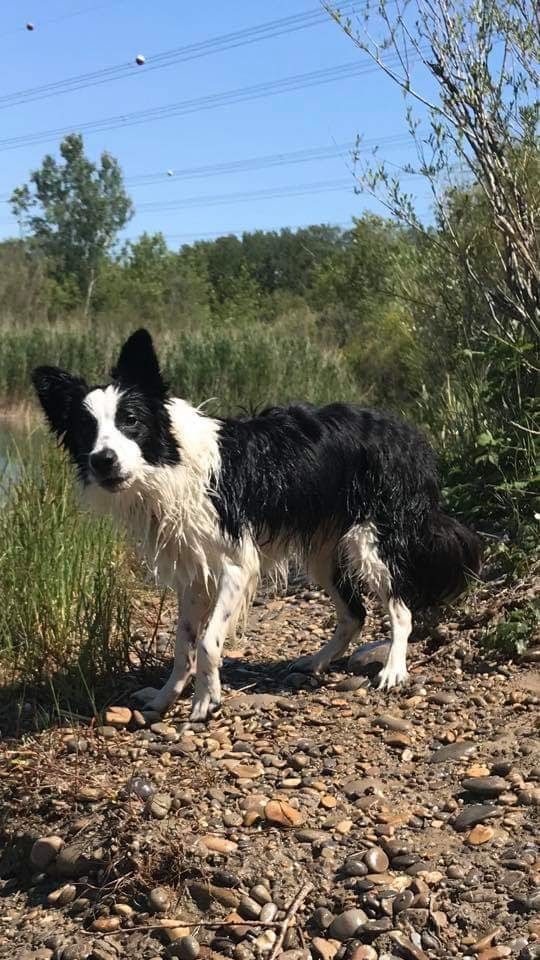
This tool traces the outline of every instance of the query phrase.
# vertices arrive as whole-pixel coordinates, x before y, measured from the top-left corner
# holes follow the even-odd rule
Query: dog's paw
[[[378,676],[378,690],[389,690],[406,682],[408,678],[408,673],[405,665],[395,665],[388,663],[380,672]]]
[[[327,669],[328,664],[320,659],[317,655],[305,655],[293,662],[289,671],[315,675],[320,673]]]
[[[165,688],[159,689],[151,687],[147,687],[134,693],[133,696],[139,703],[143,709],[160,713],[164,712],[174,703],[175,697],[170,695]]]
[[[209,693],[199,696],[195,696],[192,705],[191,713],[189,718],[191,722],[205,722],[219,713],[221,707],[220,703],[212,699]]]

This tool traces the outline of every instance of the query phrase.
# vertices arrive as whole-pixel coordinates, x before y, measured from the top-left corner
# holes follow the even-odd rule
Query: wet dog
[[[338,403],[323,407],[304,405],[268,408],[254,417],[213,418],[168,392],[149,333],[140,329],[125,342],[108,386],[94,386],[57,368],[44,366],[34,370],[33,382],[50,426],[76,465],[85,501],[99,512],[112,514],[125,523],[157,577],[178,592],[179,612],[173,672],[161,690],[147,688],[138,695],[147,708],[163,712],[175,702],[192,676],[196,677],[191,719],[204,720],[219,708],[221,695],[219,671],[225,638],[246,606],[262,573],[285,567],[293,556],[302,562],[309,576],[323,587],[336,605],[337,624],[333,637],[317,654],[300,662],[302,669],[321,672],[342,655],[364,625],[366,593],[380,597],[391,624],[391,650],[379,679],[380,688],[389,689],[407,678],[406,653],[412,622],[411,612],[459,594],[468,574],[480,570],[480,550],[477,536],[441,510],[435,457],[425,438],[414,427],[384,412]]]

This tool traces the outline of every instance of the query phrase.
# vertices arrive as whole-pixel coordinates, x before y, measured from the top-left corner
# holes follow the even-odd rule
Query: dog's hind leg
[[[314,576],[324,588],[334,602],[336,609],[337,623],[333,636],[316,654],[300,658],[293,666],[296,670],[318,674],[325,671],[333,661],[340,659],[344,654],[352,641],[360,632],[365,620],[366,612],[358,583],[350,580],[333,556],[325,568],[319,564],[313,567]]]
[[[391,647],[387,662],[379,675],[379,689],[389,689],[406,681],[408,677],[406,660],[408,641],[412,627],[412,617],[409,609],[402,600],[390,597],[384,600],[391,624]]]
[[[226,561],[219,581],[217,598],[205,632],[200,638],[197,649],[197,667],[195,689],[190,719],[194,721],[203,721],[218,710],[221,702],[221,688],[219,670],[224,643],[232,624],[238,619],[238,615],[244,605],[254,577],[253,565],[248,562],[243,566]]]
[[[381,556],[377,531],[373,523],[368,522],[353,526],[341,540],[341,553],[342,561],[348,571],[351,578],[357,577],[364,583],[369,591],[379,597],[389,616],[391,627],[391,646],[388,661],[379,675],[379,689],[389,689],[405,681],[408,677],[406,662],[408,640],[412,627],[411,612],[400,597],[395,595],[396,591],[390,569]]]
[[[175,643],[175,655],[173,669],[165,685],[159,690],[151,687],[145,688],[135,694],[136,698],[144,703],[144,707],[161,713],[174,704],[195,672],[197,655],[197,641],[208,614],[210,602],[205,586],[200,584],[179,592],[179,615]]]

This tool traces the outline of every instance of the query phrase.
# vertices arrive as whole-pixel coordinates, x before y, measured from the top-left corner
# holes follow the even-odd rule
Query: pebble
[[[243,919],[250,920],[255,920],[259,919],[261,911],[261,905],[249,896],[243,896],[239,903],[238,912]]]
[[[364,861],[370,873],[374,873],[378,874],[383,873],[389,868],[389,860],[385,852],[380,847],[373,847],[367,851],[364,857]]]
[[[77,892],[76,887],[72,884],[66,884],[48,894],[47,900],[50,905],[62,907],[67,905],[75,900]]]
[[[181,958],[179,960],[196,960],[200,952],[200,946],[197,940],[191,936],[184,936],[174,942],[168,949],[169,956]]]
[[[172,725],[162,722],[151,723],[150,730],[161,738],[171,742],[176,741],[180,738],[178,732]]]
[[[349,960],[378,960],[378,955],[376,950],[370,946],[361,944],[361,945],[355,947],[349,954]]]
[[[365,912],[360,909],[353,908],[343,912],[334,919],[328,931],[330,938],[341,941],[344,941],[353,937],[360,926],[364,924],[368,918]]]
[[[465,807],[454,820],[452,825],[456,831],[463,831],[494,816],[497,812],[497,808],[490,804],[473,804]]]
[[[391,931],[390,936],[397,946],[398,946],[400,954],[405,960],[429,960],[429,959],[425,952],[419,947],[418,947],[400,931]]]
[[[170,904],[170,899],[168,891],[162,887],[156,887],[149,892],[148,899],[148,904],[151,911],[155,913],[164,912],[168,911]]]
[[[312,941],[311,946],[316,956],[322,960],[333,960],[341,946],[340,940],[332,939],[328,940],[320,937],[315,937]]]
[[[495,776],[481,776],[477,777],[468,777],[462,780],[462,787],[466,791],[483,795],[487,797],[496,797],[508,789],[508,783],[503,778]]]
[[[387,661],[390,649],[390,641],[379,641],[360,645],[351,656],[348,661],[348,668],[352,673],[357,674],[367,673],[370,674],[376,673]]]
[[[479,824],[472,829],[467,838],[467,843],[474,846],[482,845],[492,840],[495,835],[495,831],[490,825]]]
[[[345,877],[364,877],[368,872],[368,868],[365,862],[357,858],[352,857],[346,861],[342,868],[342,872]]]
[[[415,898],[415,895],[412,890],[406,889],[395,897],[392,903],[392,909],[395,916],[404,910],[410,908]]]
[[[201,838],[201,842],[207,850],[223,854],[231,853],[237,850],[238,844],[234,841],[229,840],[224,837],[216,835],[206,835]]]
[[[338,682],[335,687],[335,690],[339,692],[351,692],[365,688],[368,682],[367,678],[356,676],[348,677]]]
[[[148,805],[148,810],[151,816],[157,819],[164,819],[170,811],[172,804],[172,799],[170,795],[163,793],[155,793],[150,799]]]
[[[120,917],[116,916],[105,916],[97,918],[91,923],[90,928],[94,932],[105,933],[113,932],[119,928],[121,923]]]
[[[92,864],[86,856],[82,852],[79,846],[75,844],[62,846],[55,862],[55,870],[57,875],[72,878],[76,878],[83,875],[89,868]]]
[[[132,716],[132,712],[129,708],[120,706],[112,706],[105,711],[105,724],[117,728],[126,727],[131,722]]]
[[[253,942],[254,949],[257,955],[263,955],[270,952],[277,939],[277,932],[272,929],[267,929],[258,935]]]
[[[265,904],[270,903],[272,898],[268,887],[263,884],[257,884],[250,889],[250,897],[262,906]]]
[[[439,748],[432,753],[428,762],[433,763],[439,763],[446,762],[450,760],[456,760],[469,755],[475,751],[476,747],[474,743],[469,741],[465,742],[455,742]]]
[[[275,920],[278,910],[277,904],[270,902],[263,905],[261,910],[259,919],[265,923],[272,922]]]
[[[412,725],[410,721],[387,714],[382,714],[373,721],[375,726],[379,726],[386,730],[390,730],[400,732],[405,732],[411,729]]]
[[[492,947],[478,954],[478,960],[498,960],[498,958],[503,958],[510,957],[513,951],[510,947],[501,945],[499,946]]]
[[[56,857],[64,844],[63,838],[53,835],[47,837],[43,837],[35,841],[31,849],[30,858],[31,864],[41,870],[46,869]]]
[[[269,821],[284,827],[298,827],[303,823],[305,818],[301,812],[283,800],[271,800],[266,805],[264,809],[265,818]]]
[[[318,929],[323,931],[328,929],[335,918],[333,914],[327,909],[323,907],[319,907],[313,912],[312,921],[313,925]]]

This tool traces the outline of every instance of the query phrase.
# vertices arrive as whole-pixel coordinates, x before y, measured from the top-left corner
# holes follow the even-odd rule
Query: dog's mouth
[[[130,486],[131,481],[129,477],[121,476],[105,478],[95,478],[99,486],[103,489],[109,492],[118,492]]]

